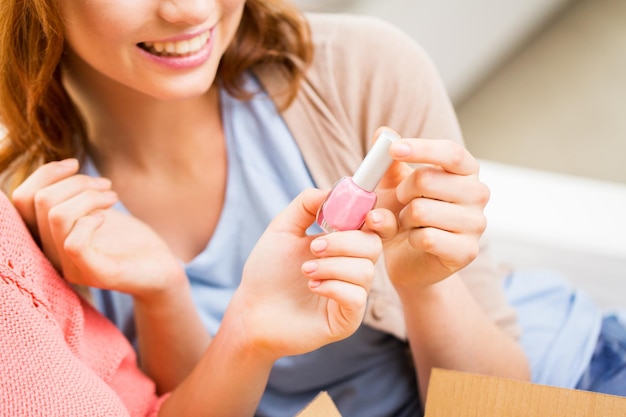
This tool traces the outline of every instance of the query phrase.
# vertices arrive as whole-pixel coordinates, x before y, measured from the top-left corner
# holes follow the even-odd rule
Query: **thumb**
[[[366,218],[364,228],[378,234],[382,241],[384,242],[393,238],[398,234],[400,227],[394,214],[390,210],[382,208],[378,208],[369,212]]]
[[[286,232],[295,233],[300,235],[304,235],[309,227],[315,220],[318,209],[321,205],[329,191],[311,188],[303,191],[269,224],[268,229],[278,232]]]
[[[378,186],[381,189],[395,189],[402,181],[413,169],[406,163],[402,161],[393,161],[389,168],[385,173]]]

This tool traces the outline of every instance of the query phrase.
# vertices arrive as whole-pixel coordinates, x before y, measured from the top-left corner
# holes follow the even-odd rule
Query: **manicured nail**
[[[103,177],[94,177],[93,179],[97,186],[104,188],[110,188],[112,183],[110,179]]]
[[[397,142],[392,143],[390,147],[393,156],[396,157],[400,157],[400,158],[409,156],[411,153],[411,147],[406,143],[399,141],[395,141]]]
[[[62,160],[58,161],[58,163],[60,166],[69,168],[70,167],[74,167],[76,166],[78,161],[77,160],[76,158],[69,158]]]
[[[93,177],[92,180],[97,187],[104,188],[111,188],[111,180],[107,178],[101,177]]]
[[[321,284],[321,280],[309,280],[309,287],[312,288],[316,288],[320,286]]]
[[[104,219],[104,214],[101,210],[97,210],[97,211],[92,212],[88,215],[91,217],[95,219],[102,220]]]
[[[313,261],[308,261],[304,262],[302,266],[302,271],[306,274],[308,274],[312,273],[316,271],[318,267],[318,263],[317,262],[312,260]]]
[[[319,238],[312,241],[310,247],[313,252],[318,253],[323,251],[327,249],[328,245],[328,243],[326,239],[323,238]]]
[[[109,201],[116,201],[118,198],[118,196],[116,192],[111,190],[103,191],[105,199]]]
[[[383,221],[383,217],[379,212],[373,211],[370,214],[371,221],[376,224],[380,223]]]

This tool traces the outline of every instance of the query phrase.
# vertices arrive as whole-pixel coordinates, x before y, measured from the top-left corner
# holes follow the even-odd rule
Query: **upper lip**
[[[155,40],[147,40],[139,43],[158,43],[175,42],[192,39],[204,33],[212,31],[214,26],[211,27],[195,30],[192,32],[180,34],[172,37]]]

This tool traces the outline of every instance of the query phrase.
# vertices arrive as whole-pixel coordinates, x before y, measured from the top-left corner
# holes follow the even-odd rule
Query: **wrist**
[[[263,336],[263,332],[257,332],[256,329],[262,328],[267,328],[269,323],[265,323],[261,326],[253,325],[244,311],[236,307],[236,300],[229,305],[229,306],[223,318],[218,332],[215,338],[219,338],[226,341],[230,350],[243,360],[251,359],[256,366],[265,366],[270,370],[274,363],[281,355],[276,354],[275,350],[269,340]]]
[[[191,303],[191,288],[184,270],[182,267],[178,266],[170,272],[166,274],[166,279],[160,280],[163,284],[157,287],[152,287],[143,291],[132,294],[135,304],[137,308],[143,308],[154,313],[161,311],[168,311],[181,305],[181,303]]]
[[[240,291],[236,291],[227,309],[220,325],[220,331],[224,330],[228,335],[232,343],[236,345],[244,355],[249,354],[258,359],[266,363],[272,364],[281,357],[285,356],[282,352],[281,347],[278,343],[288,343],[281,337],[274,333],[274,323],[272,323],[272,319],[262,314],[257,314],[255,308],[256,302],[248,300],[246,296],[240,294]]]
[[[460,283],[455,273],[453,275],[443,280],[425,285],[418,282],[414,282],[406,281],[399,285],[395,284],[395,289],[404,305],[418,303],[422,305],[426,305],[434,303],[440,304],[449,298],[454,298],[455,289]]]

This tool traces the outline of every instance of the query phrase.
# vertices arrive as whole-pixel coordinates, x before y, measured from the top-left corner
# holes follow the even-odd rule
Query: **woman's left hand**
[[[391,144],[390,152],[395,160],[376,190],[379,197],[378,208],[368,215],[366,226],[377,232],[382,237],[386,267],[392,281],[396,287],[426,287],[446,278],[469,264],[477,256],[479,249],[479,240],[486,227],[486,220],[483,211],[489,199],[489,189],[478,179],[479,163],[461,144],[450,140],[402,139]]]

